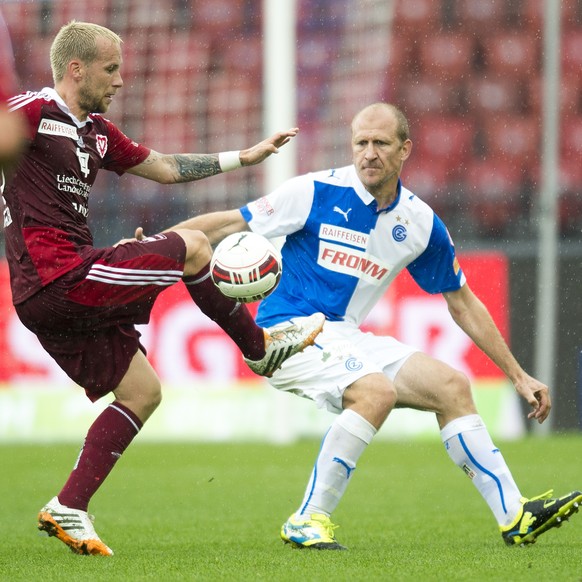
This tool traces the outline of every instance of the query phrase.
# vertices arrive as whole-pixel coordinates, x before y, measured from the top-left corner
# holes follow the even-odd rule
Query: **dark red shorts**
[[[82,252],[84,263],[51,283],[25,302],[14,307],[26,327],[36,334],[45,349],[74,381],[85,389],[88,397],[94,401],[115,389],[121,381],[138,349],[145,350],[139,341],[140,334],[133,325],[148,323],[154,302],[161,291],[182,279],[186,248],[183,238],[174,233],[165,233],[145,240],[102,249],[85,248]]]

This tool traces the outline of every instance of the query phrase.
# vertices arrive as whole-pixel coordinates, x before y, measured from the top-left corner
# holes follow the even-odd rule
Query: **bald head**
[[[402,144],[410,138],[408,121],[400,109],[391,103],[378,102],[365,107],[354,116],[351,126],[352,130],[352,135],[356,132],[357,128],[363,122],[367,124],[372,123],[382,124],[384,120],[392,122],[396,120],[396,135]]]

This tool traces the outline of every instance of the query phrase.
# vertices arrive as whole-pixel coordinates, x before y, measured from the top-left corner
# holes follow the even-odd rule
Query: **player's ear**
[[[401,161],[405,161],[410,155],[412,151],[412,141],[408,138],[403,144],[401,148]]]
[[[83,75],[83,71],[84,67],[82,62],[78,60],[72,60],[67,64],[67,69],[69,73],[74,80],[80,80]]]

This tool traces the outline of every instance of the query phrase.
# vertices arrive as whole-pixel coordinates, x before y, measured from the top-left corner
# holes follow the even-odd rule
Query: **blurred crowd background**
[[[542,67],[544,0],[297,0],[297,122],[301,129],[297,142],[298,172],[350,164],[349,123],[357,109],[374,101],[389,100],[400,106],[410,120],[414,151],[403,172],[406,184],[433,205],[449,226],[456,240],[477,246],[530,244],[537,236],[536,207],[541,182],[542,108]],[[4,0],[0,5],[12,37],[22,90],[36,90],[52,84],[48,54],[52,38],[62,25],[72,19],[92,21],[112,28],[124,38],[123,88],[107,113],[131,138],[161,152],[212,152],[245,148],[265,137],[262,122],[262,3],[258,0],[84,0]],[[92,194],[90,220],[98,244],[110,244],[142,224],[149,234],[193,214],[240,205],[263,194],[263,168],[259,166],[179,187],[167,187],[103,171]],[[582,0],[563,0],[561,4],[561,48],[559,233],[564,243],[581,241],[582,231]]]

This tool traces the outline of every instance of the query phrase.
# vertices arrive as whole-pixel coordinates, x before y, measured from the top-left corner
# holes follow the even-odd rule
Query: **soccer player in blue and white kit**
[[[259,306],[257,323],[268,327],[323,311],[327,318],[316,345],[288,359],[270,380],[272,386],[313,400],[318,406],[339,414],[324,438],[301,505],[282,527],[281,538],[297,547],[320,549],[345,549],[336,540],[330,517],[344,493],[362,453],[395,406],[435,412],[446,453],[471,479],[496,518],[504,541],[509,545],[534,543],[537,537],[574,513],[582,500],[579,490],[550,501],[552,492],[529,499],[522,496],[501,453],[497,449],[475,407],[466,375],[391,337],[379,337],[360,331],[360,324],[400,271],[406,268],[424,291],[443,294],[453,319],[510,379],[521,397],[533,408],[528,417],[543,423],[551,409],[548,387],[526,373],[513,356],[484,305],[473,293],[456,258],[454,246],[445,225],[432,209],[401,183],[400,172],[412,149],[407,120],[399,109],[388,103],[375,103],[358,112],[352,123],[353,165],[305,175],[287,181],[270,194],[239,209],[198,216],[178,226],[202,230],[214,245],[230,233],[249,229],[268,237],[287,236],[282,251],[284,269],[279,287]]]

